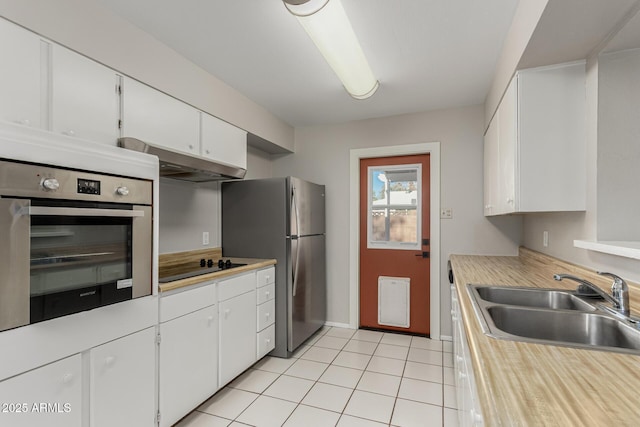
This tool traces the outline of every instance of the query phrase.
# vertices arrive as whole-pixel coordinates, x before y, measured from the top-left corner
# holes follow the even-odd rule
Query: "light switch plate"
[[[441,211],[441,219],[452,219],[452,208],[442,208]]]
[[[202,245],[208,245],[209,243],[209,232],[205,231],[202,234]]]

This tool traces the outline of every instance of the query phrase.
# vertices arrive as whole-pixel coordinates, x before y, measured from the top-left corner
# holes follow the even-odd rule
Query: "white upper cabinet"
[[[225,164],[246,169],[247,161],[247,132],[206,113],[201,113],[202,120],[201,147],[201,155]]]
[[[0,68],[0,119],[7,121],[35,127],[46,127],[46,121],[42,116],[43,111],[42,107],[46,94],[45,79],[42,74],[46,69],[46,62],[41,59],[46,57],[48,44],[41,40],[39,36],[0,18],[0,49],[3,59]]]
[[[485,194],[485,216],[513,213],[567,211],[578,211],[586,209],[586,182],[585,77],[585,65],[581,62],[519,71],[510,84],[485,136],[484,164]]]
[[[484,137],[484,212],[485,216],[492,215],[496,209],[499,183],[498,182],[498,175],[497,171],[499,170],[498,155],[499,133],[498,134],[499,120],[499,113],[497,112],[491,121]]]
[[[193,155],[200,155],[199,140],[199,132],[200,112],[196,109],[150,87],[129,78],[123,77],[122,100],[123,112],[122,136],[135,138],[181,152]]]
[[[52,131],[81,138],[115,145],[119,136],[119,97],[117,91],[119,76],[112,70],[83,56],[57,45],[52,45]]]

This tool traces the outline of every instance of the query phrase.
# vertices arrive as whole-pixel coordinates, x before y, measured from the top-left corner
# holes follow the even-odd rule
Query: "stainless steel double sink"
[[[476,285],[468,284],[467,288],[473,304],[475,312],[486,335],[500,339],[620,352],[640,354],[640,330],[636,321],[619,317],[611,313],[603,306],[602,299],[594,299],[577,295],[575,291],[554,289],[525,288]]]

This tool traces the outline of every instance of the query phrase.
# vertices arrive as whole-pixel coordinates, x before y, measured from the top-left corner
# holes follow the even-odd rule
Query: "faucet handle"
[[[611,287],[611,291],[613,298],[617,303],[618,306],[614,305],[623,315],[628,316],[630,315],[629,300],[629,295],[628,286],[626,282],[620,277],[612,273],[598,271],[597,273],[601,275],[609,277],[613,279],[613,283]]]
[[[612,273],[600,271],[597,271],[597,274],[608,277],[612,278],[614,281],[612,285],[612,290],[614,290],[618,288],[627,289],[628,287],[624,279],[617,275]]]

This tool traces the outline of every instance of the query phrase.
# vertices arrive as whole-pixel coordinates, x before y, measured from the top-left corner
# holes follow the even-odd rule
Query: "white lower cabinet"
[[[0,426],[25,427],[80,427],[82,422],[82,364],[81,355],[77,354],[1,382],[0,383]]]
[[[270,267],[257,272],[257,318],[257,360],[263,357],[275,348],[275,267]]]
[[[256,273],[252,272],[220,281],[218,285],[219,315],[219,387],[221,388],[253,364],[256,360],[257,349],[256,334]]]
[[[468,347],[468,343],[461,315],[456,289],[453,284],[451,287],[451,298],[453,333],[454,369],[459,425],[462,426],[478,426],[483,425],[483,419],[481,409],[479,405],[475,382],[474,372]]]
[[[94,348],[89,351],[90,359],[90,427],[134,426],[139,427],[156,426],[156,401],[155,396],[156,386],[156,328],[152,327]]]
[[[160,367],[159,386],[160,426],[171,426],[216,392],[218,388],[217,372],[218,368],[218,319],[217,306],[213,304],[215,300],[215,285],[207,286],[164,297],[161,303],[161,319],[165,316],[178,316],[160,324]],[[183,310],[190,311],[194,304],[209,305],[184,315]]]

